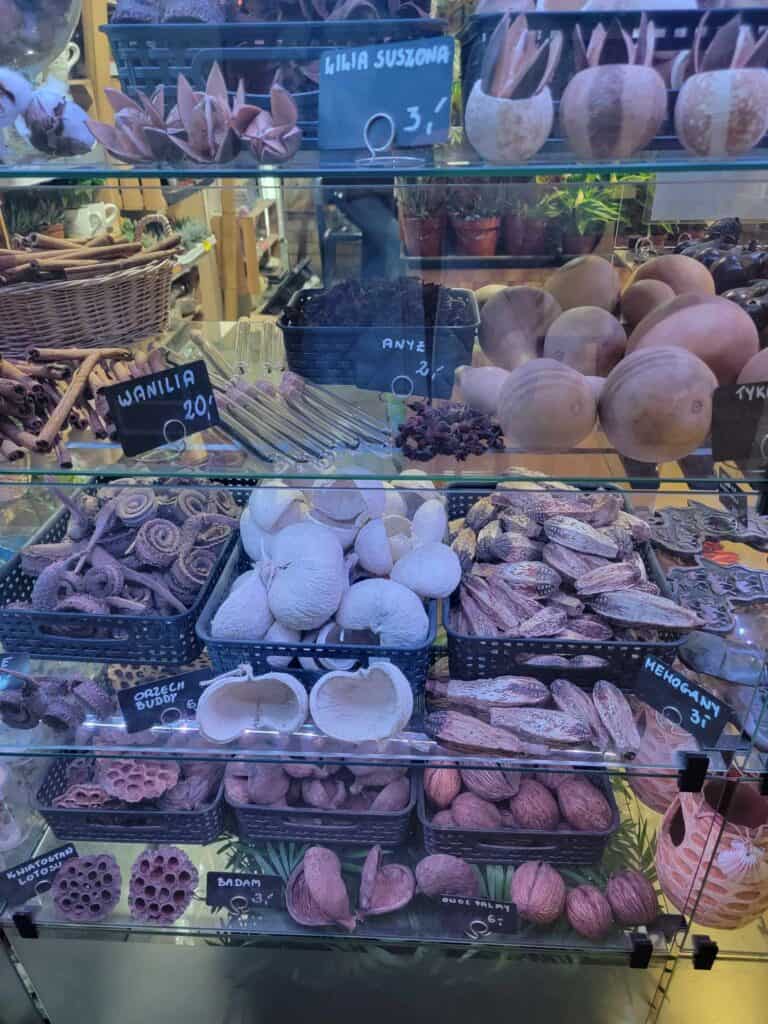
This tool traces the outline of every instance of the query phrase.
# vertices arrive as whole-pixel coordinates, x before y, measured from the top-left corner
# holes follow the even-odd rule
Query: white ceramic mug
[[[119,212],[118,207],[112,203],[94,202],[83,206],[77,209],[68,211],[64,214],[65,234],[69,237],[87,237],[98,234],[108,229],[117,219]]]
[[[71,41],[67,45],[51,63],[45,72],[39,76],[41,82],[47,78],[55,78],[66,83],[67,82],[71,71],[80,58],[81,52],[80,48],[77,43]]]

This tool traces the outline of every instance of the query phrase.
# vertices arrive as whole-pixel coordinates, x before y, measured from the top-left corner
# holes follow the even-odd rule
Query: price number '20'
[[[188,398],[184,400],[184,419],[189,422],[198,419],[207,418],[209,423],[211,420],[211,407],[213,400],[213,395],[206,396],[198,393],[194,398]]]

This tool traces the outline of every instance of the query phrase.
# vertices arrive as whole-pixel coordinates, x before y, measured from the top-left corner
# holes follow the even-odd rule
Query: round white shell
[[[200,731],[204,737],[212,742],[225,743],[235,740],[249,728],[274,729],[282,733],[298,730],[306,721],[308,710],[308,698],[304,686],[289,673],[271,673],[250,679],[225,677],[213,682],[205,688],[197,706],[196,717]]]
[[[252,517],[247,505],[243,510],[240,517],[240,536],[244,549],[252,560],[257,561],[269,556],[271,552],[271,546],[274,539],[274,534],[268,532],[257,526]]]
[[[346,552],[354,543],[361,524],[366,515],[362,512],[357,518],[350,520],[337,520],[330,517],[318,509],[312,509],[307,516],[307,520],[333,532]]]
[[[261,529],[272,532],[298,521],[302,518],[303,495],[300,490],[290,488],[281,480],[272,480],[253,489],[249,497],[248,507],[253,523]]]
[[[434,498],[426,501],[416,510],[412,522],[412,531],[416,546],[434,542],[442,542],[447,532],[448,521],[444,503],[438,499]]]
[[[388,515],[383,518],[385,529],[389,539],[391,555],[394,562],[412,549],[414,544],[412,522],[406,516]]]
[[[235,583],[231,591],[216,611],[211,622],[211,634],[215,639],[236,641],[245,640],[259,640],[263,638],[272,623],[273,616],[269,608],[267,592],[259,573],[252,571],[242,575]]]
[[[554,107],[550,90],[547,86],[531,97],[518,99],[501,98],[485,94],[479,79],[471,91],[465,113],[465,126],[468,138],[474,148],[484,159],[494,163],[520,162],[527,160],[539,151],[547,140],[552,127],[554,116]]]
[[[395,563],[390,579],[407,587],[422,598],[446,598],[456,589],[461,579],[461,566],[457,555],[450,547],[441,543],[430,543],[417,548]]]
[[[310,506],[332,519],[344,521],[353,520],[362,513],[366,511],[366,503],[361,491],[353,480],[333,480],[331,481],[318,481],[309,489],[305,493]]]
[[[292,644],[299,643],[301,639],[301,635],[299,631],[287,627],[278,622],[274,622],[265,635],[264,639],[268,642]],[[267,658],[267,662],[271,668],[279,669],[288,667],[293,659],[293,656],[277,655],[272,655]]]
[[[401,493],[390,482],[385,482],[383,486],[384,487],[385,501],[384,515],[397,515],[404,516],[406,513],[406,503]]]
[[[310,695],[310,712],[317,728],[332,738],[347,742],[360,742],[382,740],[397,734],[406,727],[413,711],[413,696],[408,680],[398,668],[386,662],[376,662],[356,673],[332,671],[321,677],[312,688]]]
[[[270,609],[275,618],[284,625],[297,630],[307,630],[320,627],[332,617],[337,609],[346,585],[346,574],[342,546],[332,531],[311,522],[305,522],[287,527],[278,534],[274,541],[272,558],[269,564],[267,590]]]
[[[387,576],[392,569],[393,561],[389,537],[384,522],[381,518],[375,518],[366,523],[360,530],[355,541],[355,551],[362,569],[377,576]]]
[[[380,643],[384,646],[402,647],[415,646],[424,643],[429,633],[429,619],[421,601],[413,591],[395,581],[383,579],[369,579],[353,584],[346,593],[337,614],[337,620],[343,628],[356,630],[369,629],[379,636]]]

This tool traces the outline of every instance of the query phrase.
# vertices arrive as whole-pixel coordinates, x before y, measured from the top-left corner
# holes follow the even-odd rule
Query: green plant
[[[23,235],[61,222],[66,211],[94,201],[97,190],[103,186],[101,180],[94,178],[62,183],[55,188],[10,191],[5,193],[2,204],[3,213],[9,233]]]
[[[446,198],[446,192],[441,180],[437,178],[426,177],[419,180],[418,184],[398,184],[396,188],[396,195],[398,204],[403,216],[424,219],[432,218],[441,212],[445,208]]]
[[[479,181],[469,186],[460,186],[451,188],[447,195],[447,205],[450,213],[456,217],[469,220],[474,219],[483,219],[501,216],[505,211],[505,188],[500,182],[489,179]]]
[[[555,187],[543,197],[538,204],[541,215],[550,220],[556,220],[564,233],[580,235],[596,234],[602,231],[606,225],[617,225],[626,223],[626,218],[622,210],[622,201],[613,188],[607,190],[603,182],[595,183],[579,180],[577,176],[562,176],[560,187]]]

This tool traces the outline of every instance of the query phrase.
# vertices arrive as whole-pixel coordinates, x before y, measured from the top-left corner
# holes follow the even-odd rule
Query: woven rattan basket
[[[165,259],[147,265],[75,281],[31,282],[0,288],[0,356],[23,359],[30,347],[92,347],[123,344],[147,338],[164,330],[168,322],[173,260]]]

